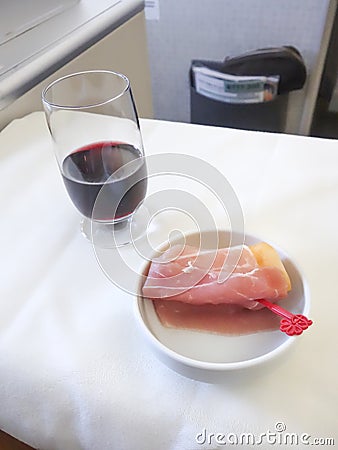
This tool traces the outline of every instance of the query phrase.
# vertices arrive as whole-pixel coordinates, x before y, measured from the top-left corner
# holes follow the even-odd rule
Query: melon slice
[[[277,251],[270,245],[265,242],[259,242],[259,243],[252,245],[249,247],[253,253],[259,267],[274,267],[278,268],[282,271],[287,282],[289,292],[291,289],[291,283],[290,278]]]

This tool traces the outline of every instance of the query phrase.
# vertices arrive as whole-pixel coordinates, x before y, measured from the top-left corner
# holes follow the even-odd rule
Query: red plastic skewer
[[[294,314],[286,310],[280,306],[269,301],[262,299],[258,299],[257,301],[270,310],[283,318],[280,323],[280,330],[290,336],[299,335],[310,326],[314,322],[303,315],[299,314]]]

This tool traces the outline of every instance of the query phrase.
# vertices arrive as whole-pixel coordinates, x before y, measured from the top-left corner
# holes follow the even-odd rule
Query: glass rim
[[[72,110],[81,109],[88,109],[96,107],[102,106],[116,100],[125,94],[130,88],[130,82],[127,76],[121,73],[109,70],[98,70],[89,70],[76,72],[68,74],[58,78],[47,85],[43,90],[41,95],[43,103],[51,107],[61,109],[68,109]],[[116,95],[111,97],[106,100],[91,104],[83,105],[62,105],[57,102],[49,101],[46,96],[52,87],[61,82],[68,79],[87,74],[107,74],[114,75],[125,81],[125,86],[120,93]]]

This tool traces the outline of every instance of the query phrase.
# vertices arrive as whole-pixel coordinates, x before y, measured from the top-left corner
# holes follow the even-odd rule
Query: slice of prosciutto
[[[188,246],[173,246],[156,259],[151,262],[147,278],[143,286],[143,296],[152,300],[161,299],[177,301],[194,305],[215,304],[232,304],[251,309],[260,309],[264,307],[254,300],[264,298],[272,301],[276,301],[286,296],[291,287],[289,278],[276,250],[268,244],[260,243],[250,247],[245,245],[215,250],[203,250]]]

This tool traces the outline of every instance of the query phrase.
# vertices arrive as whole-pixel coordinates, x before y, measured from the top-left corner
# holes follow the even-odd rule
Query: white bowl
[[[147,342],[160,360],[170,368],[185,376],[202,381],[213,382],[221,380],[224,376],[224,372],[248,368],[272,359],[284,352],[300,336],[290,337],[278,330],[238,336],[227,336],[198,331],[175,329],[164,327],[158,318],[152,302],[143,298],[141,291],[143,286],[139,285],[138,294],[135,305],[136,316]],[[273,247],[277,250],[291,279],[292,289],[287,297],[283,302],[283,307],[294,313],[307,315],[309,311],[309,289],[299,269],[286,253],[270,242]],[[229,244],[230,232],[220,232],[220,246],[226,248]],[[246,244],[250,245],[265,240],[248,234],[245,238]],[[199,238],[197,234],[186,235],[186,244],[194,245]],[[206,242],[210,236],[210,242],[214,242],[214,232],[205,232]],[[148,270],[148,263],[143,267],[142,274]]]

